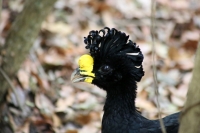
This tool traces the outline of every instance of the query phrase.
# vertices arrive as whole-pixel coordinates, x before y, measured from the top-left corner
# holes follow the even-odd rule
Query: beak
[[[80,73],[80,69],[78,68],[76,69],[75,69],[71,75],[71,80],[73,83],[80,82],[84,82],[86,77],[82,76]]]

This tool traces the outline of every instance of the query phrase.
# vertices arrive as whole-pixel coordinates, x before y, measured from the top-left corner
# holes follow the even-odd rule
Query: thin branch
[[[1,16],[3,3],[3,0],[0,0],[0,22],[1,20]]]
[[[156,56],[155,41],[155,16],[156,4],[155,0],[152,0],[151,7],[151,29],[152,45],[152,54],[153,66],[152,64],[153,68],[153,76],[154,80],[155,92],[157,104],[158,112],[159,120],[161,127],[162,133],[166,133],[166,131],[163,120],[161,117],[161,110],[159,102],[159,93],[158,88],[157,75],[156,62],[155,64],[156,60]]]
[[[12,91],[13,92],[15,96],[20,109],[22,109],[22,104],[21,106],[20,101],[17,94],[15,90],[15,88],[9,77],[7,75],[0,66],[0,72],[6,80],[10,86]]]

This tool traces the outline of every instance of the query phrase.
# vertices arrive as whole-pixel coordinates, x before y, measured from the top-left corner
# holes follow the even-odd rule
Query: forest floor
[[[32,47],[29,54],[19,70],[13,83],[15,92],[10,90],[6,97],[5,107],[6,117],[12,126],[12,130],[16,133],[34,133],[38,132],[43,133],[100,133],[103,111],[103,107],[106,95],[104,91],[95,86],[82,83],[71,83],[70,78],[71,73],[77,66],[77,60],[82,54],[86,53],[83,37],[87,36],[90,30],[99,30],[105,27],[115,28],[128,34],[133,41],[141,48],[145,58],[143,63],[145,74],[138,86],[136,104],[143,116],[155,120],[158,116],[158,110],[156,106],[156,99],[154,83],[152,71],[152,50],[151,27],[151,1],[143,0],[62,0],[58,0],[54,6],[53,10],[44,21],[39,35]],[[192,71],[194,64],[194,58],[200,36],[200,2],[193,0],[157,0],[155,16],[155,38],[157,75],[159,90],[159,99],[162,117],[181,110],[185,101],[189,83],[192,76]],[[24,4],[23,0],[3,0],[3,7],[1,13],[0,33],[1,31],[0,42],[2,45],[5,43],[7,34],[13,22],[22,9]]]

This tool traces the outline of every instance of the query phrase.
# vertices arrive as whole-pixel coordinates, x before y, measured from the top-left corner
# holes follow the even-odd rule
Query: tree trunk
[[[195,61],[195,65],[193,71],[193,76],[191,82],[189,86],[189,88],[187,96],[187,100],[185,104],[185,106],[182,112],[182,114],[180,120],[180,126],[179,133],[200,133],[200,41],[199,44],[198,49],[197,51]]]
[[[56,0],[26,0],[25,3],[23,11],[18,15],[15,21],[12,25],[7,37],[6,42],[4,46],[0,47],[0,52],[2,60],[0,64],[2,69],[10,79],[12,79],[23,62],[28,54],[31,47],[37,37],[40,30],[41,24],[42,22],[46,17],[52,8]],[[6,81],[4,76],[0,72],[0,103],[2,103],[4,99],[4,96],[7,91],[9,87],[8,82]]]

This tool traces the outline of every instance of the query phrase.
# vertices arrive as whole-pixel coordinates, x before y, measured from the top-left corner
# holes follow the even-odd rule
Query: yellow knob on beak
[[[92,71],[93,71],[93,66],[94,62],[93,58],[89,55],[85,54],[86,55],[81,56],[78,63],[79,63],[79,68],[78,68],[75,70],[74,71],[71,75],[71,81],[75,83],[76,82],[83,82],[92,83],[93,79],[94,79],[95,75]]]

